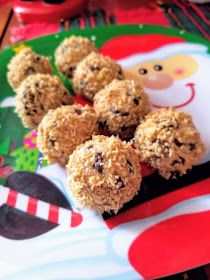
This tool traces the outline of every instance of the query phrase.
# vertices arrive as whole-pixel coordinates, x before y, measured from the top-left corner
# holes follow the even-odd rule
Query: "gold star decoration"
[[[14,52],[17,54],[22,51],[22,50],[26,48],[30,48],[31,50],[31,47],[24,44],[22,44],[18,45],[18,46],[13,48]]]

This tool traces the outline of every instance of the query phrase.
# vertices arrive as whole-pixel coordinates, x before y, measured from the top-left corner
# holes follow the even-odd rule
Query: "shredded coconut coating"
[[[119,136],[124,139],[133,137],[133,134],[128,135],[127,130],[131,133],[131,126],[134,134],[135,129],[144,116],[148,113],[151,107],[148,96],[144,92],[141,86],[132,80],[113,80],[110,84],[96,94],[94,98],[94,105],[98,120],[101,127],[107,129],[109,132]]]
[[[114,211],[116,214],[120,208],[127,202],[131,200],[138,192],[140,188],[140,184],[142,179],[140,166],[137,152],[127,143],[122,141],[117,137],[113,136],[109,137],[103,136],[93,136],[92,140],[86,142],[78,147],[71,155],[67,166],[68,182],[71,192],[75,198],[82,206],[97,210],[99,213]]]
[[[72,81],[75,92],[80,95],[92,101],[96,93],[102,89],[107,85],[114,79],[122,79],[123,77],[121,66],[116,63],[115,61],[110,58],[94,52],[91,53],[79,63],[75,71],[75,74]]]
[[[41,121],[44,116],[50,109],[54,109],[62,105],[69,105],[73,103],[73,98],[57,76],[52,76],[48,74],[34,74],[36,75],[31,75],[26,78],[17,89],[16,102],[16,111],[21,119],[24,126],[30,128],[36,128]]]
[[[50,74],[52,75],[53,71],[53,69],[48,58],[38,54],[34,53],[30,48],[26,48],[22,50],[22,51],[12,58],[10,62],[7,67],[8,69],[7,77],[9,83],[14,90],[18,87],[23,80],[30,75],[32,75],[37,73]]]
[[[82,60],[90,53],[94,51],[96,52],[97,50],[94,44],[87,38],[82,37],[78,36],[71,36],[70,38],[66,38],[58,47],[55,52],[55,63],[59,71],[67,78],[72,79],[75,70],[78,63]]]
[[[49,163],[54,163],[58,162],[64,167],[67,163],[70,155],[77,146],[81,144],[87,140],[91,139],[92,135],[97,132],[96,117],[95,112],[93,108],[88,106],[74,105],[64,106],[60,107],[55,110],[50,110],[45,116],[40,124],[38,128],[38,138],[37,143],[40,150],[45,156]]]
[[[159,170],[160,175],[167,179],[172,178],[176,178],[184,174],[194,166],[205,152],[205,148],[200,137],[200,135],[193,123],[191,116],[184,112],[170,108],[168,109],[162,109],[148,114],[145,119],[138,127],[135,134],[135,143],[140,152],[141,160],[146,163]]]

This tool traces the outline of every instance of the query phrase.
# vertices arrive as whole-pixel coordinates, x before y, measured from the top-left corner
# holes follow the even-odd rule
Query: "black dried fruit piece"
[[[119,114],[120,112],[120,111],[115,109],[115,107],[111,107],[110,110],[111,112],[115,114]]]
[[[171,172],[171,175],[169,179],[176,179],[180,176],[180,172],[178,171],[175,171]]]
[[[68,105],[69,103],[63,101],[62,104],[63,105]]]
[[[168,155],[169,153],[169,147],[167,142],[165,142],[162,140],[158,138],[157,141],[158,145],[159,144],[163,151],[164,155]]]
[[[186,172],[186,174],[189,174],[191,171],[191,169],[187,169]]]
[[[98,160],[103,161],[103,157],[102,153],[98,152],[100,153],[96,153],[95,155],[95,158]]]
[[[132,167],[132,165],[130,161],[128,160],[126,161],[129,166]]]
[[[96,66],[90,65],[89,68],[91,71],[100,71],[100,68]]]
[[[157,138],[156,142],[157,140],[157,142],[161,147],[165,146],[165,142],[162,140],[158,138]]]
[[[183,164],[185,163],[185,159],[183,157],[179,157],[180,162]]]
[[[123,75],[121,67],[118,72],[117,79],[122,80],[123,76],[122,78]]]
[[[171,124],[167,125],[166,124],[162,126],[164,127],[162,128],[175,128],[177,129],[179,125],[178,126],[178,122],[176,118],[164,119],[166,118],[160,118],[158,122],[160,124],[164,123],[162,122],[167,122],[167,124],[170,120]]]
[[[100,162],[95,162],[92,167],[96,169],[99,173],[102,173],[103,171],[103,164]]]
[[[122,188],[126,187],[125,186],[124,182],[123,181],[120,176],[116,175],[115,174],[116,184],[119,189]]]
[[[78,109],[76,109],[74,110],[76,114],[81,115],[82,114],[82,110]]]
[[[139,105],[139,100],[136,98],[134,98],[133,101],[136,105]]]
[[[130,161],[128,160],[126,160],[126,162],[129,168],[129,171],[130,173],[133,172],[133,167]]]
[[[123,116],[128,116],[129,114],[129,112],[120,112],[120,115]]]
[[[121,128],[121,131],[125,131],[129,129],[129,127],[125,127],[124,124]]]
[[[174,125],[170,124],[171,125],[163,125],[163,127],[161,128],[166,129],[174,128]]]
[[[35,62],[39,62],[41,58],[40,56],[36,56],[35,61]]]
[[[171,124],[166,127],[168,128],[174,128],[174,125]]]
[[[74,70],[75,72],[75,67],[69,67],[66,74],[69,79],[71,79],[73,76]]]
[[[153,158],[158,159],[160,159],[162,157],[154,155]]]
[[[182,143],[176,138],[175,137],[174,142],[176,145],[176,146],[180,147],[184,144]]]
[[[120,112],[120,111],[115,109],[115,107],[111,107],[110,110],[112,113],[116,114],[120,114],[120,116],[128,116],[129,114],[129,112]]]
[[[183,157],[179,156],[176,160],[172,161],[171,165],[180,164],[184,164],[185,163],[185,159]]]
[[[33,109],[32,112],[37,113],[37,109]]]
[[[194,143],[189,143],[189,150],[191,151],[195,149],[196,148],[196,144]]]
[[[120,111],[115,109],[115,107],[111,107],[110,110],[112,113],[116,114],[120,114],[120,116],[128,116],[129,114],[129,112],[120,112]]]
[[[104,121],[100,121],[99,123],[99,127],[103,129],[108,129],[108,125],[106,120]]]
[[[168,147],[168,146],[166,142],[158,138],[156,139],[158,140],[156,140],[159,145],[163,148]]]
[[[96,153],[95,156],[95,161],[93,165],[91,166],[94,168],[100,173],[104,172],[103,171],[103,157],[102,153]]]
[[[45,112],[45,109],[43,105],[41,103],[40,107],[43,112]]]
[[[29,98],[31,102],[33,102],[35,98],[35,96],[31,94],[30,96],[29,94]]]
[[[64,91],[63,94],[64,96],[68,96],[70,94],[66,91]]]
[[[49,140],[53,147],[54,145],[55,147],[56,140],[51,138],[49,138]]]
[[[32,67],[28,67],[25,71],[26,76],[27,75],[36,73],[35,69]]]

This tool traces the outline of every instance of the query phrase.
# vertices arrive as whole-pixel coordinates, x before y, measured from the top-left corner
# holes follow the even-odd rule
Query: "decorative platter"
[[[210,244],[209,240],[210,230],[210,129],[209,125],[210,113],[209,71],[210,67],[210,43],[195,35],[175,29],[156,26],[132,25],[108,26],[63,32],[28,41],[4,50],[0,54],[0,185],[0,245],[1,251],[0,262],[1,274],[0,279],[100,279],[125,280],[152,279],[181,272],[210,262]],[[52,63],[54,51],[61,41],[73,34],[88,37],[93,41],[103,54],[110,56],[122,65],[128,76],[139,79],[150,97],[154,109],[171,106],[185,111],[191,114],[205,144],[207,151],[201,162],[184,176],[174,180],[167,180],[143,166],[143,179],[140,192],[133,200],[125,205],[116,215],[107,213],[102,216],[93,211],[77,207],[66,186],[66,171],[57,164],[48,165],[36,147],[36,131],[24,128],[15,112],[14,94],[7,81],[6,75],[8,63],[13,56],[27,46],[36,52],[49,57]],[[157,81],[150,84],[145,84],[145,79],[154,75],[154,63],[160,65],[162,73],[171,79],[170,85]],[[140,76],[138,70],[141,66],[145,69],[145,76]],[[66,86],[72,91],[70,83],[62,78]],[[59,75],[55,67],[55,74]]]

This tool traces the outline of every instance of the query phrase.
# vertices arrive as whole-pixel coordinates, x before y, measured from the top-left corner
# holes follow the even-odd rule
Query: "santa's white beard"
[[[194,56],[199,63],[199,68],[197,72],[192,76],[186,79],[178,81],[174,81],[171,87],[164,90],[152,90],[145,87],[145,91],[149,96],[152,104],[164,107],[177,107],[181,110],[188,112],[193,118],[193,121],[200,133],[207,150],[201,162],[205,162],[210,159],[210,76],[208,75],[210,67],[210,60],[209,56],[205,55]],[[188,84],[194,84],[195,95],[193,99],[190,103],[182,105],[184,103],[189,100],[192,93],[192,88],[186,85]],[[158,109],[157,107],[153,106],[153,110]]]

